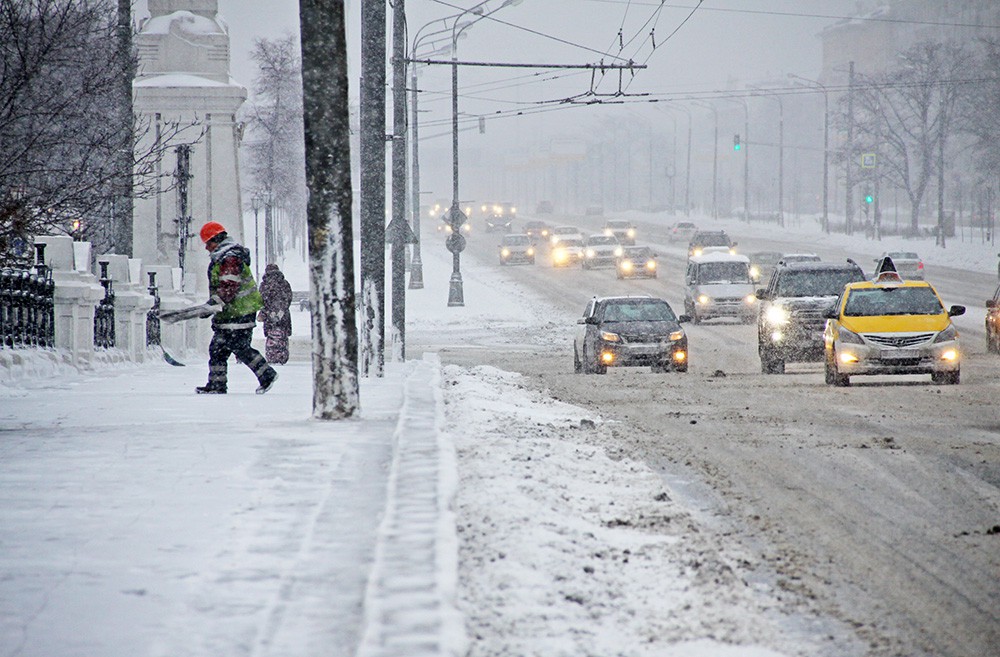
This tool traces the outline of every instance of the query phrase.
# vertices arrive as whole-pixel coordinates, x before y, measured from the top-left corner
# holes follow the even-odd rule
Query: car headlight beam
[[[777,327],[786,325],[790,320],[790,313],[787,308],[777,305],[773,305],[768,307],[765,313],[765,320],[769,325]]]
[[[621,339],[619,335],[613,332],[601,331],[600,336],[601,340],[608,342],[619,342]]]

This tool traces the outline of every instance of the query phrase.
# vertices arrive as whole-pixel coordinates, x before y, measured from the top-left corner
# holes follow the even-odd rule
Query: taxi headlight
[[[670,341],[676,341],[681,340],[684,336],[684,330],[678,330],[670,333],[669,336]]]
[[[600,336],[601,339],[607,342],[616,342],[620,341],[620,336],[616,333],[601,331]]]
[[[616,247],[613,252],[614,256],[617,257],[621,257],[623,254],[623,249],[620,247]]]
[[[859,334],[853,332],[841,327],[838,335],[840,342],[847,344],[858,344],[863,345],[864,341]]]
[[[941,358],[944,360],[953,362],[958,360],[959,354],[956,349],[947,349],[941,354]]]
[[[787,308],[777,305],[773,305],[768,307],[765,313],[765,321],[772,326],[782,326],[787,324],[790,320],[790,313]]]
[[[932,343],[942,343],[956,340],[958,337],[958,332],[954,324],[950,324],[947,328],[939,332]]]
[[[586,257],[589,258],[594,258],[596,254],[595,250],[593,249],[587,249],[586,252]]]
[[[705,304],[709,303],[711,299],[710,298],[707,294],[702,294],[697,297],[697,302],[701,304]]]

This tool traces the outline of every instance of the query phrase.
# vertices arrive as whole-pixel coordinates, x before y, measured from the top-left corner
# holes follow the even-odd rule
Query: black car
[[[778,265],[772,274],[767,287],[756,292],[760,305],[758,320],[758,347],[762,373],[784,373],[786,362],[819,362],[823,360],[825,345],[823,335],[826,322],[824,313],[833,306],[847,284],[866,280],[862,268],[853,261],[849,260],[844,263],[796,262]]]
[[[688,252],[688,257],[697,256],[702,255],[705,247],[726,247],[734,254],[736,243],[732,241],[725,231],[722,230],[718,231],[700,231],[696,232],[689,243]]]
[[[484,220],[486,227],[486,232],[498,232],[510,233],[512,229],[511,225],[517,216],[516,207],[511,203],[508,202],[482,206],[485,208]]]
[[[635,278],[657,278],[657,264],[656,255],[649,246],[625,246],[623,250],[623,255],[616,260],[617,275],[618,279]]]
[[[525,222],[524,227],[524,233],[530,236],[535,242],[547,240],[551,233],[551,228],[546,222],[535,220]]]
[[[665,300],[648,296],[594,297],[587,305],[583,317],[578,320],[578,328],[574,341],[574,370],[578,373],[605,374],[608,366],[650,366],[654,372],[674,371],[686,372],[688,368],[688,352],[687,337],[680,323],[690,321],[686,315],[677,316]]]

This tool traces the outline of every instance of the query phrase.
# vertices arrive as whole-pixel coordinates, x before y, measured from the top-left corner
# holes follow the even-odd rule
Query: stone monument
[[[235,117],[248,92],[229,75],[230,56],[228,27],[218,16],[218,0],[148,0],[149,17],[143,22],[135,39],[139,57],[139,67],[134,83],[135,110],[146,127],[142,146],[147,148],[157,139],[166,141],[168,150],[157,166],[159,192],[150,198],[136,199],[133,219],[134,257],[141,258],[144,264],[177,267],[183,264],[185,273],[197,273],[196,277],[184,276],[185,281],[197,281],[198,291],[185,289],[184,293],[205,292],[208,256],[198,236],[199,227],[208,220],[220,221],[237,241],[243,241],[238,151],[242,130]],[[188,238],[182,263],[179,232],[180,196],[177,186],[178,148],[189,144],[187,192]]]

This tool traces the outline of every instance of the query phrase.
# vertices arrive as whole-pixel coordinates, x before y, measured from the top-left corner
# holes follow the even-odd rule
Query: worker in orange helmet
[[[207,385],[195,388],[198,394],[227,394],[228,359],[231,354],[253,371],[259,383],[256,393],[262,394],[270,390],[277,378],[277,373],[260,353],[251,346],[252,333],[256,323],[256,314],[264,305],[252,274],[249,250],[229,237],[224,226],[211,220],[201,227],[200,236],[210,254],[210,263],[208,268],[210,304],[218,308],[212,319],[213,336],[209,348],[209,375]]]

